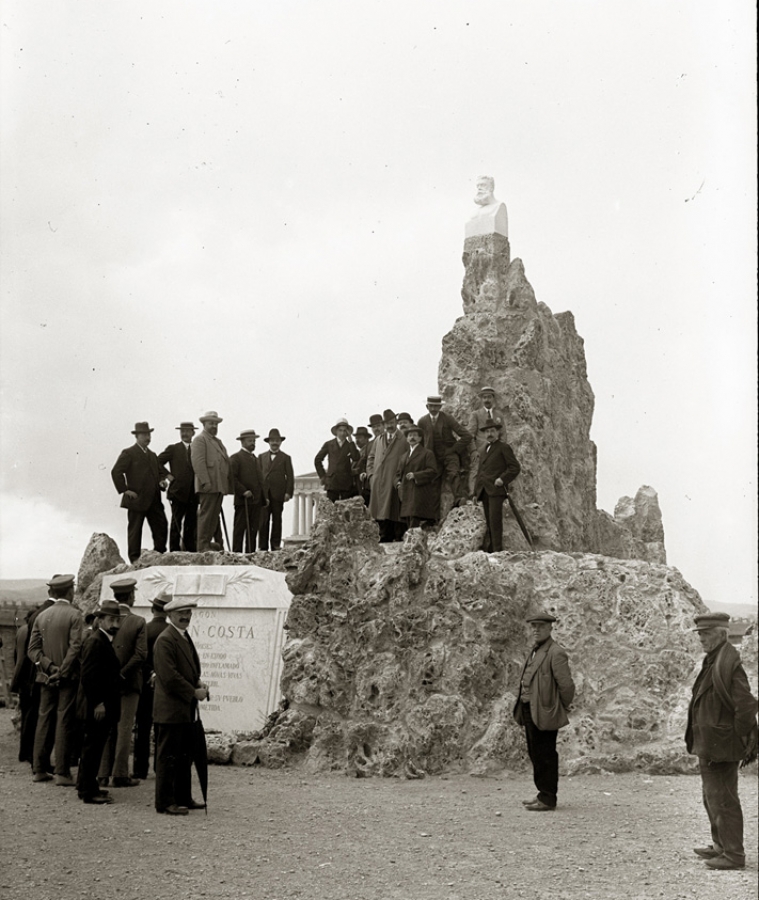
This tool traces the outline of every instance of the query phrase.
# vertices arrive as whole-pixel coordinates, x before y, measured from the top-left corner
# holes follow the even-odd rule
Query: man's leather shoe
[[[110,804],[114,802],[113,798],[109,796],[100,794],[81,798],[85,804],[92,804],[103,805]]]
[[[165,814],[177,816],[179,815],[183,816],[188,815],[188,808],[173,804],[163,809],[157,809],[158,814]]]
[[[521,802],[523,806],[528,806],[538,802],[538,797],[536,796],[537,797],[527,800],[522,800]]]
[[[548,806],[541,801],[537,800],[525,806],[525,809],[529,811],[555,811],[556,807]]]
[[[75,786],[75,780],[70,776],[62,775],[54,775],[55,784],[58,786]]]
[[[33,774],[33,782],[44,782],[49,781],[53,779],[52,775],[46,772],[41,772]]]
[[[710,859],[706,859],[705,864],[709,867],[713,869],[727,870],[740,869],[745,868],[745,863],[739,863],[729,860],[724,854]]]
[[[192,810],[205,809],[207,804],[196,802],[193,798],[187,803],[182,805],[182,808],[186,808]]]
[[[704,859],[709,859],[717,857],[722,855],[721,851],[717,850],[712,846],[701,848],[693,848],[693,852],[698,856]]]
[[[113,777],[113,787],[131,787],[139,785],[140,781],[136,779],[128,777]]]

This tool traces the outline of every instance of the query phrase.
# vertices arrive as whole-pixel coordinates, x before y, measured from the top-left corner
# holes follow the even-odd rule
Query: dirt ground
[[[29,766],[18,763],[9,710],[0,708],[0,896],[7,900],[166,900],[208,898],[271,900],[486,900],[491,898],[657,900],[755,900],[757,893],[757,775],[740,779],[746,825],[747,869],[714,873],[695,857],[691,848],[709,842],[698,777],[586,776],[562,779],[558,812],[539,814],[523,811],[520,800],[534,795],[528,776],[503,775],[495,778],[455,776],[409,781],[302,775],[298,772],[220,767],[211,768],[208,816],[199,810],[182,819],[158,815],[153,808],[154,776],[136,788],[111,789],[116,802],[108,807],[86,806],[77,800],[75,789],[32,783]]]

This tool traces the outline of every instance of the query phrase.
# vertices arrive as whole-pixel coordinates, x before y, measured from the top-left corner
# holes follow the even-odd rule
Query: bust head
[[[477,192],[473,202],[480,206],[487,206],[496,202],[494,195],[494,188],[495,184],[492,176],[481,176],[477,179],[476,186]]]

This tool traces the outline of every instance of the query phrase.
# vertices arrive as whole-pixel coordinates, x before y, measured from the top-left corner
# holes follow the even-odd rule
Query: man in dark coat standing
[[[241,442],[241,449],[230,457],[230,465],[234,488],[234,505],[233,552],[242,553],[251,553],[255,551],[261,512],[265,501],[261,462],[255,454],[256,439],[260,436],[252,428],[241,432],[237,439]]]
[[[442,398],[436,395],[428,396],[426,405],[428,413],[420,418],[418,424],[422,427],[424,436],[424,447],[434,453],[441,475],[449,482],[453,498],[453,505],[457,506],[464,500],[466,491],[462,482],[462,459],[466,460],[473,437],[468,430],[451,415],[442,411]]]
[[[153,717],[156,728],[157,751],[156,756],[156,783],[155,804],[157,812],[172,815],[187,815],[189,809],[203,808],[204,804],[196,802],[191,795],[192,745],[196,737],[194,724],[199,717],[198,703],[209,697],[207,685],[200,680],[201,670],[199,657],[188,631],[196,601],[176,598],[165,606],[170,625],[158,636],[154,646],[155,690]]]
[[[191,457],[191,445],[196,429],[192,422],[182,422],[179,427],[181,442],[170,444],[158,457],[159,464],[163,466],[169,465],[170,473],[167,494],[172,512],[169,540],[170,551],[180,551],[195,552],[197,547],[197,516],[198,500],[195,492],[194,475]]]
[[[750,762],[756,755],[757,727],[756,719],[757,701],[752,695],[739,653],[728,640],[730,616],[726,613],[707,613],[695,617],[696,630],[706,657],[694,684],[685,738],[688,752],[698,757],[702,786],[702,798],[711,826],[712,845],[694,849],[695,854],[703,859],[707,867],[720,870],[740,869],[746,867],[743,840],[743,817],[738,791],[738,769],[742,761]]]
[[[482,502],[487,525],[486,552],[500,552],[503,548],[503,504],[507,496],[507,486],[516,478],[520,471],[520,466],[510,446],[499,439],[500,427],[493,419],[486,421],[482,429],[487,442],[479,455],[479,467],[475,482],[475,498]]]
[[[128,555],[130,562],[134,562],[140,557],[143,523],[147,517],[156,552],[165,552],[168,528],[161,495],[163,480],[169,473],[158,461],[156,454],[149,449],[152,431],[147,422],[137,422],[132,433],[135,437],[135,444],[121,452],[111,472],[113,482],[118,493],[122,495],[121,507],[128,510]]]
[[[556,809],[559,776],[556,746],[558,730],[569,723],[567,714],[575,694],[575,687],[569,667],[567,653],[550,635],[556,618],[548,613],[539,613],[526,617],[532,632],[533,646],[522,669],[517,698],[513,713],[516,721],[524,727],[529,757],[533,766],[534,782],[539,794],[532,800],[522,801],[527,811],[551,811]]]
[[[367,472],[370,477],[370,496],[369,513],[378,523],[381,543],[400,542],[407,527],[401,516],[401,504],[397,489],[397,473],[400,461],[408,449],[408,443],[405,437],[397,428],[397,417],[392,409],[386,409],[383,414],[384,433],[373,442],[374,451],[367,456]]]
[[[434,454],[420,445],[424,434],[418,425],[412,425],[407,428],[405,435],[409,447],[400,460],[396,473],[396,484],[401,502],[400,514],[406,521],[409,528],[432,524],[436,521],[439,515],[439,503],[440,495],[438,482],[439,474]]]
[[[107,599],[103,602],[96,612],[98,628],[89,634],[83,645],[81,659],[81,676],[77,698],[77,713],[83,724],[84,732],[81,757],[77,778],[78,797],[88,804],[108,804],[113,802],[109,792],[101,789],[98,782],[98,770],[105,745],[111,730],[118,722],[120,714],[121,690],[120,664],[112,645],[113,638],[117,633],[125,615],[116,600]]]
[[[171,593],[165,592],[153,599],[151,607],[152,618],[146,625],[147,656],[143,669],[143,683],[136,716],[136,733],[134,741],[133,771],[132,777],[142,780],[147,779],[149,770],[151,737],[153,727],[154,677],[153,650],[156,639],[168,624],[164,606],[173,599]]]
[[[20,762],[29,762],[33,767],[33,755],[34,741],[39,708],[41,687],[36,678],[37,670],[27,655],[34,622],[41,612],[53,605],[54,599],[49,596],[42,604],[27,614],[25,621],[17,633],[15,649],[15,663],[11,691],[18,694],[21,717],[18,758]]]
[[[329,499],[333,502],[350,498],[356,495],[352,465],[359,460],[359,452],[352,438],[353,429],[345,418],[340,418],[331,430],[335,438],[324,443],[314,460],[316,471]],[[328,463],[326,472],[323,463],[326,457]]]
[[[282,436],[277,428],[272,428],[264,440],[269,446],[268,450],[263,451],[259,455],[263,484],[263,498],[267,503],[261,508],[258,546],[260,550],[280,550],[282,541],[282,518],[284,506],[293,496],[294,486],[294,474],[291,457],[281,450],[281,444],[286,438]]]

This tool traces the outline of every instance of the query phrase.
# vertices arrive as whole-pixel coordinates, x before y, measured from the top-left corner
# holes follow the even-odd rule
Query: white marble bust
[[[508,238],[508,218],[505,204],[494,197],[494,179],[490,176],[481,176],[476,181],[477,193],[473,201],[480,207],[465,224],[465,237],[469,237],[496,233]]]

